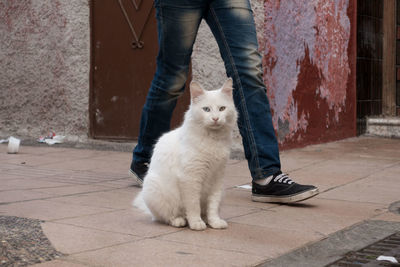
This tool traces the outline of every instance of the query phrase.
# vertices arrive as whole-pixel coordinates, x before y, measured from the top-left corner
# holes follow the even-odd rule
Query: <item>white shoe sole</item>
[[[318,187],[314,189],[310,190],[297,194],[289,196],[282,197],[263,195],[265,196],[259,195],[252,195],[252,201],[257,202],[281,203],[292,203],[306,200],[315,196],[319,194],[319,192]]]
[[[135,181],[137,186],[141,187],[143,186],[143,182],[135,173],[130,170],[129,171],[129,176],[135,179],[133,180]]]

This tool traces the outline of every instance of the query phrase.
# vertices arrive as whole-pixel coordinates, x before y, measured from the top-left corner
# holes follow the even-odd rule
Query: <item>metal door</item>
[[[91,2],[92,32],[91,86],[90,105],[90,113],[91,137],[105,139],[134,139],[138,137],[141,110],[156,67],[155,61],[158,50],[155,11],[152,0],[100,0]],[[182,119],[182,115],[189,103],[189,95],[187,89],[184,96],[179,99],[174,115],[172,125],[176,126]]]

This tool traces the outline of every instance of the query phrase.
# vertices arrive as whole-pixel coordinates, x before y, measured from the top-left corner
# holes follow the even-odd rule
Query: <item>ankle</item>
[[[274,177],[274,175],[270,175],[272,176],[269,176],[265,178],[254,180],[254,184],[255,182],[256,184],[264,186],[270,183],[270,182]]]

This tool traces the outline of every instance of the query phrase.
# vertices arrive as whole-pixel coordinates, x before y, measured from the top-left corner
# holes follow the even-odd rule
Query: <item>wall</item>
[[[265,22],[264,78],[266,85],[270,89],[268,93],[273,111],[273,120],[276,127],[280,144],[290,147],[339,139],[355,135],[355,73],[356,45],[355,41],[356,33],[356,11],[355,0],[345,0],[325,1],[321,0],[305,1],[300,0],[282,1],[265,1]]]
[[[356,128],[355,115],[355,100],[356,18],[356,0],[337,0],[333,1],[317,0],[304,1],[300,0],[276,0],[258,1],[252,0],[259,36],[260,51],[263,55],[264,77],[273,114],[273,120],[281,148],[288,148],[341,139],[355,135]],[[202,27],[194,49],[193,69],[194,77],[204,81],[209,88],[218,86],[225,75],[216,46],[207,27]]]
[[[355,135],[355,95],[356,21],[355,0],[306,0],[251,0],[259,35],[260,52],[263,56],[264,74],[273,113],[273,120],[281,147],[287,148],[340,139]],[[0,6],[0,135],[4,137],[9,134],[35,137],[44,134],[51,129],[75,139],[85,139],[89,131],[88,110],[90,55],[90,41],[89,4],[87,0],[2,0]],[[207,26],[203,22],[195,45],[193,57],[193,76],[204,84],[206,88],[215,88],[220,86],[226,75],[216,44]],[[240,147],[240,137],[236,131],[237,147]]]
[[[0,136],[5,137],[9,135],[37,137],[52,129],[60,134],[67,134],[70,138],[86,138],[88,131],[88,108],[90,59],[89,55],[90,41],[89,9],[88,0],[2,0],[0,4],[0,130]]]

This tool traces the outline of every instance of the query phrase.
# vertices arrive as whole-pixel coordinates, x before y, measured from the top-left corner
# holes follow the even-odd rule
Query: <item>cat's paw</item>
[[[170,225],[176,227],[182,227],[186,226],[186,220],[182,217],[178,217],[170,220]]]
[[[211,228],[218,229],[224,229],[228,227],[228,225],[226,221],[219,218],[213,218],[215,219],[210,219],[208,220],[208,224],[209,224]]]
[[[204,221],[200,219],[201,220],[189,221],[189,225],[190,229],[195,230],[203,230],[207,228],[207,227]]]

